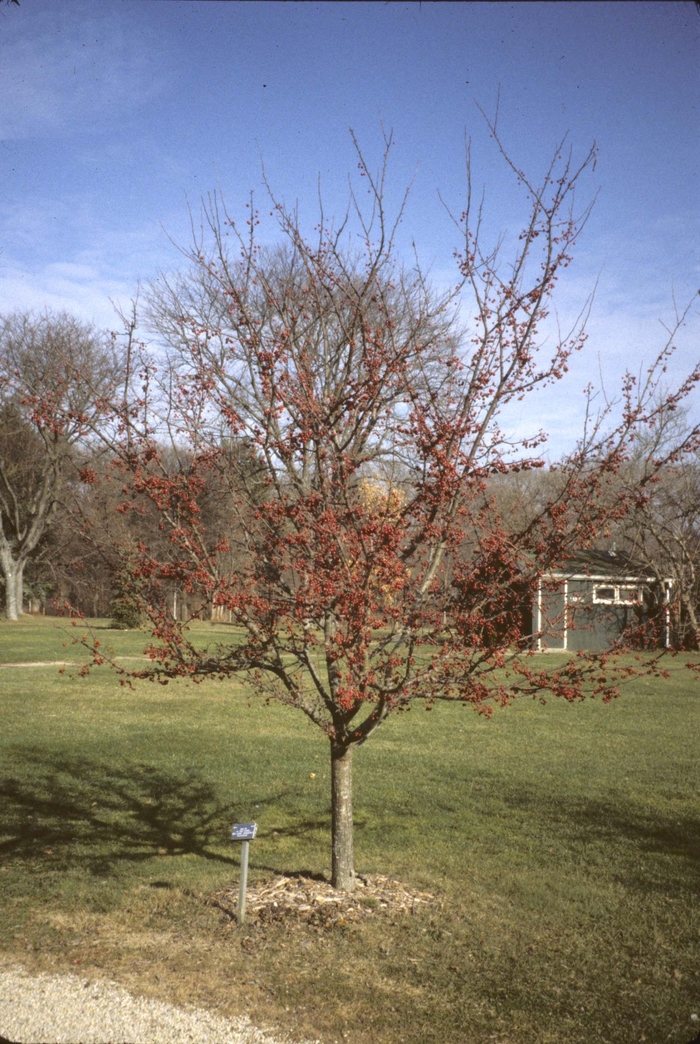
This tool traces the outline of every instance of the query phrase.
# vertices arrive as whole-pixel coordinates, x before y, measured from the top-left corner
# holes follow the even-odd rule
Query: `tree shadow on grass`
[[[669,816],[652,807],[644,807],[612,797],[608,799],[555,795],[534,790],[526,791],[521,787],[518,792],[504,795],[505,804],[524,810],[544,823],[553,834],[574,844],[590,845],[602,844],[619,853],[619,875],[625,883],[646,892],[675,893],[684,888],[695,890],[700,883],[700,817],[686,810]],[[660,864],[640,862],[639,855],[663,857],[674,862],[674,874],[669,878]]]
[[[238,865],[238,853],[227,857],[214,849],[230,835],[230,828],[240,806],[219,801],[214,786],[193,770],[167,773],[143,763],[121,763],[117,766],[82,757],[31,749],[16,753],[14,771],[0,779],[0,859],[50,860],[57,864],[80,866],[99,876],[113,873],[116,860],[144,861],[162,855],[194,854],[219,862]],[[275,802],[279,797],[256,799],[260,807]]]

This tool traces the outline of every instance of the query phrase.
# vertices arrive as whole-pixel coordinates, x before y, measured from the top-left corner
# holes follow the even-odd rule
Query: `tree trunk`
[[[682,608],[681,613],[685,609],[685,614],[687,618],[687,622],[682,629],[682,637],[685,641],[687,635],[691,637],[692,647],[696,648],[700,648],[700,626],[693,602],[691,597],[684,595],[681,599]]]
[[[22,563],[17,565],[15,573],[15,597],[18,615],[22,614],[24,610],[24,596],[23,577],[25,562],[23,561]]]
[[[331,741],[332,822],[332,886],[340,890],[348,891],[354,889],[355,881],[353,845],[352,793],[352,747],[343,747]]]
[[[5,615],[8,620],[17,621],[23,609],[23,565],[18,565],[15,561],[8,564],[3,562],[3,570],[5,582]]]

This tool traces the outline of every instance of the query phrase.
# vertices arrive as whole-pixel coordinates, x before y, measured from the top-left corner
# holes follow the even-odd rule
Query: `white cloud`
[[[46,270],[50,277],[66,280],[70,282],[75,282],[94,281],[100,277],[97,269],[89,265],[70,263],[61,263],[59,262],[48,265]]]
[[[64,133],[82,127],[86,121],[107,119],[113,111],[140,105],[159,92],[163,84],[163,74],[158,69],[157,50],[152,43],[134,31],[119,13],[103,7],[83,5],[82,17],[62,17],[61,5],[52,5],[5,22],[0,39],[0,58],[3,70],[3,88],[0,94],[0,140],[7,141]]]
[[[173,252],[159,224],[150,220],[128,231],[112,227],[95,218],[90,208],[75,210],[71,215],[69,207],[42,200],[31,206],[0,207],[0,313],[20,309],[42,310],[46,308],[68,311],[87,321],[112,328],[117,324],[111,300],[128,302],[136,292],[139,280],[147,283],[162,268],[172,266]]]
[[[0,264],[0,313],[18,310],[31,310],[40,311],[46,308],[57,311],[67,311],[82,319],[112,329],[119,325],[109,299],[128,302],[135,288],[127,282],[97,271],[87,266],[68,264],[51,264],[30,270],[11,263]]]

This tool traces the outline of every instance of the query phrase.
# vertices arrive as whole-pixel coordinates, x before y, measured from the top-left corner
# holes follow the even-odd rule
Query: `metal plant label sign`
[[[234,824],[231,839],[241,841],[249,841],[255,838],[257,830],[257,823],[253,822],[254,823],[246,823]]]
[[[240,925],[244,924],[249,854],[249,841],[255,838],[257,830],[257,823],[250,823],[234,824],[231,839],[242,842],[241,853],[241,870],[239,892],[238,921]]]

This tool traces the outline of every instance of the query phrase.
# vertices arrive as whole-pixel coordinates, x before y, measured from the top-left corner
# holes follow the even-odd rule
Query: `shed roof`
[[[620,577],[651,580],[655,578],[650,573],[649,569],[624,552],[613,550],[603,550],[589,549],[575,552],[559,567],[552,570],[550,575],[561,576],[570,576],[574,574],[593,577]]]

